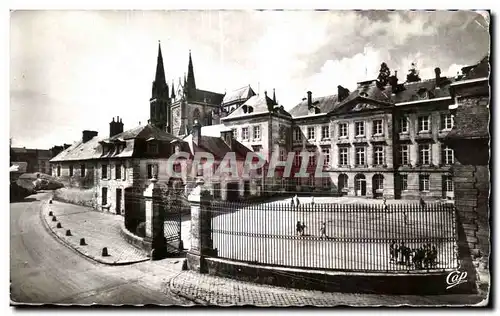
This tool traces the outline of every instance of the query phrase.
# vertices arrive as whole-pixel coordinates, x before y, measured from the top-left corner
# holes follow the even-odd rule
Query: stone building
[[[109,137],[98,137],[97,132],[89,131],[83,131],[82,139],[63,151],[51,160],[53,176],[57,177],[66,187],[94,189],[94,204],[97,209],[123,215],[125,207],[125,191],[131,187],[138,191],[143,190],[154,177],[163,182],[168,182],[171,175],[168,171],[169,158],[174,152],[173,141],[177,142],[181,140],[150,124],[142,125],[123,132],[123,123],[118,118],[110,123],[110,132]]]
[[[11,158],[12,163],[17,163],[21,162],[26,163],[26,168],[25,172],[30,173],[39,172],[48,174],[50,171],[50,165],[49,161],[53,156],[51,150],[41,149],[33,149],[22,147],[10,147]]]
[[[475,281],[481,290],[487,290],[490,282],[489,270],[490,246],[491,239],[489,197],[490,193],[490,136],[489,131],[490,123],[489,58],[485,57],[478,64],[463,68],[459,79],[450,85],[451,94],[454,101],[449,108],[455,116],[455,125],[444,141],[456,152],[456,158],[452,167],[453,180],[456,194],[454,198],[458,216],[459,256],[460,266],[468,272],[470,281]]]
[[[200,123],[195,122],[192,132],[182,140],[187,143],[189,148],[189,152],[194,159],[189,159],[187,170],[195,171],[190,174],[190,179],[199,178],[203,178],[204,182],[204,188],[211,192],[215,199],[230,200],[237,200],[261,195],[263,183],[263,174],[262,169],[257,169],[253,170],[245,169],[246,165],[247,154],[253,152],[233,137],[233,130],[221,124],[217,125],[202,127]],[[204,154],[210,154],[214,160],[210,161],[202,156],[209,157]],[[201,157],[200,161],[195,160],[197,155]],[[225,166],[227,171],[221,172]]]

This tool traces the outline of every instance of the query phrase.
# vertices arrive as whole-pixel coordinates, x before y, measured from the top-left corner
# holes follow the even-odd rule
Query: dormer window
[[[147,152],[150,154],[158,154],[159,151],[158,144],[154,142],[149,142],[147,146]]]
[[[368,97],[368,94],[365,92],[360,92],[359,95],[363,97]]]
[[[422,89],[419,89],[417,93],[418,93],[418,97],[423,100],[424,99],[428,99],[429,95],[428,90],[424,88],[420,88]]]

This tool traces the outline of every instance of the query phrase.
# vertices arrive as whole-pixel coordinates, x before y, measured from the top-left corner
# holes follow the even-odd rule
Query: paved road
[[[42,200],[48,198],[48,193],[40,193],[27,198],[24,202],[10,203],[10,261],[11,301],[15,303],[110,304],[192,304],[187,301],[172,294],[167,294],[166,283],[169,279],[179,273],[179,264],[174,261],[147,262],[130,266],[108,266],[96,263],[84,258],[58,241],[46,231],[39,215]]]

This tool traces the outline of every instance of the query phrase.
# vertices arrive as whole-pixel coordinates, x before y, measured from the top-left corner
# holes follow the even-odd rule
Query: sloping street
[[[62,244],[44,228],[40,216],[40,209],[43,199],[47,198],[49,193],[41,193],[32,196],[21,202],[10,204],[10,242],[11,252],[10,265],[11,299],[12,303],[77,304],[109,304],[113,302],[124,304],[173,304],[177,305],[190,304],[190,302],[173,295],[169,295],[166,286],[168,279],[178,274],[181,268],[179,260],[172,261],[164,260],[160,262],[147,262],[130,266],[108,266],[92,262]]]

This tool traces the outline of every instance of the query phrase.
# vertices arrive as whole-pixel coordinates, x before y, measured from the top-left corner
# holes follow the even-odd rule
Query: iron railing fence
[[[212,201],[210,205],[212,243],[220,258],[268,265],[327,270],[352,271],[435,271],[453,269],[458,266],[456,251],[455,211],[452,205],[437,203],[429,203],[424,206],[417,204],[364,205],[356,204],[303,204],[299,206],[281,202],[262,203],[258,204],[222,201]]]

